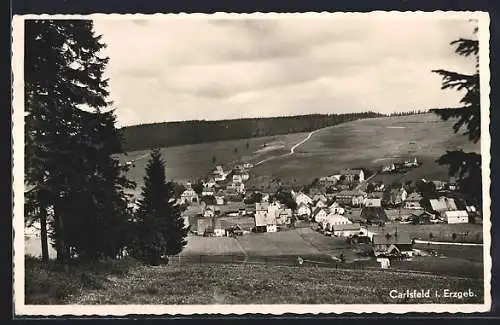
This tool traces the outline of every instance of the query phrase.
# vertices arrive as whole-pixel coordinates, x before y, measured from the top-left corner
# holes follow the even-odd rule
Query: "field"
[[[397,227],[398,232],[404,232],[409,234],[410,238],[417,239],[435,241],[453,242],[452,234],[455,233],[457,236],[455,241],[460,242],[479,243],[483,243],[483,230],[482,225],[466,223],[462,224],[440,224],[418,225],[391,223],[386,223],[384,227],[372,226],[368,226],[370,231],[383,234],[388,233],[394,233]],[[432,238],[429,236],[432,232]]]
[[[297,229],[274,233],[250,234],[237,238],[189,236],[188,244],[181,254],[181,260],[172,261],[180,265],[184,262],[195,263],[205,263],[209,262],[232,263],[236,262],[257,263],[277,265],[295,265],[299,255],[305,260],[305,264],[322,266],[364,269],[378,266],[375,260],[360,256],[355,251],[369,249],[369,245],[364,244],[355,246],[348,244],[344,238],[325,236],[309,228],[297,228]],[[411,261],[397,262],[391,267],[401,270],[410,270],[418,272],[428,272],[440,275],[450,275],[477,278],[483,277],[483,268],[482,247],[416,244],[415,248],[428,252],[432,251],[439,252],[438,256],[430,256],[414,257]],[[345,259],[345,263],[339,265],[338,261],[342,254]],[[457,269],[457,265],[464,266]],[[409,227],[413,225],[400,225]]]
[[[239,160],[250,161],[254,164],[271,156],[280,155],[287,153],[293,145],[307,136],[307,132],[291,134],[247,139],[233,140],[181,146],[162,148],[161,151],[166,164],[166,173],[168,179],[176,181],[195,181],[200,177],[206,175],[213,170],[216,164],[220,164],[225,166]],[[142,185],[148,158],[135,161],[135,166],[130,169],[127,176],[138,184],[138,191]],[[147,156],[150,151],[138,151],[130,152],[125,155],[118,155],[119,160],[123,163],[127,161]],[[216,157],[216,163],[212,162],[212,157]],[[248,149],[246,146],[248,142]]]
[[[293,304],[343,304],[446,303],[455,304],[482,303],[484,294],[482,281],[448,276],[444,277],[424,274],[394,272],[386,270],[342,270],[308,267],[294,267],[244,264],[236,265],[222,265],[206,264],[184,266],[136,267],[128,275],[111,277],[98,289],[87,289],[67,299],[66,303],[77,304]],[[391,290],[419,290],[423,288],[431,290],[431,297],[422,299],[392,299],[389,294]],[[455,291],[466,291],[471,289],[474,294],[473,298],[435,298],[435,292],[442,294],[444,289]]]
[[[360,120],[322,129],[313,135],[311,139],[298,148],[295,155],[276,159],[255,168],[254,172],[259,175],[273,174],[283,179],[292,179],[299,183],[310,182],[313,178],[331,174],[338,169],[352,167],[378,168],[395,160],[407,159],[410,150],[424,164],[405,175],[399,175],[403,180],[410,179],[414,180],[423,177],[441,179],[448,179],[447,167],[438,165],[435,160],[447,150],[462,148],[466,151],[480,151],[480,146],[469,142],[466,137],[459,134],[454,134],[452,127],[454,121],[442,121],[436,116],[432,114],[424,114],[415,116],[389,117]]]
[[[212,157],[216,157],[216,163],[225,165],[241,159],[256,163],[265,159],[272,158],[252,169],[253,177],[249,183],[261,183],[278,176],[284,182],[303,184],[309,183],[313,178],[330,174],[341,168],[356,167],[377,168],[396,159],[408,158],[408,151],[412,150],[423,165],[404,175],[378,175],[379,178],[388,177],[414,180],[423,177],[441,179],[448,179],[447,167],[438,165],[435,160],[447,150],[462,148],[466,151],[480,151],[479,144],[473,144],[464,136],[454,133],[452,127],[454,121],[442,121],[435,114],[424,114],[413,116],[374,118],[354,121],[318,130],[310,139],[296,149],[294,155],[286,155],[292,146],[306,138],[308,132],[266,137],[216,142],[163,148],[162,152],[167,165],[167,177],[175,181],[194,180],[201,176],[205,175],[213,169]],[[143,159],[138,161],[128,174],[131,179],[141,184],[147,159]],[[120,155],[120,160],[125,161],[146,155],[149,151],[133,151],[126,156]]]

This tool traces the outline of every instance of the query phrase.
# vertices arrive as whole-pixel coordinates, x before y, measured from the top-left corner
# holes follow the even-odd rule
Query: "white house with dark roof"
[[[344,169],[339,172],[339,173],[335,175],[339,180],[343,177],[347,182],[363,182],[365,179],[364,171],[361,169]]]
[[[298,206],[296,210],[296,214],[299,216],[305,217],[309,217],[310,216],[312,212],[311,209],[308,204],[303,203],[299,203]]]
[[[295,196],[295,201],[297,205],[306,204],[304,205],[309,205],[313,204],[313,202],[312,198],[305,194],[301,192]]]
[[[181,195],[181,202],[182,204],[191,203],[195,203],[199,201],[199,198],[197,193],[192,189],[191,184],[192,183],[187,183],[186,188],[186,189]]]

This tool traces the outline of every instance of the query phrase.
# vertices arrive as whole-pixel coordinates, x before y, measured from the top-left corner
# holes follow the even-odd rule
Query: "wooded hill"
[[[250,118],[212,121],[200,120],[146,124],[124,127],[120,130],[123,136],[125,151],[145,150],[157,147],[166,147],[234,139],[240,139],[311,131],[321,128],[359,119],[380,117],[385,115],[369,111],[361,113],[337,114],[319,114],[265,118]]]

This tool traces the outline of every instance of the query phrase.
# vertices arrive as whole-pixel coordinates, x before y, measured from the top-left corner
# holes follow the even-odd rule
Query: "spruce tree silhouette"
[[[452,45],[456,46],[455,52],[459,55],[466,57],[474,57],[476,64],[476,71],[472,74],[464,74],[440,69],[432,71],[442,76],[443,81],[441,89],[453,89],[466,92],[460,101],[461,107],[450,109],[432,110],[444,120],[449,120],[451,117],[457,119],[453,127],[455,134],[465,129],[463,134],[467,135],[469,140],[475,143],[479,142],[481,134],[480,109],[480,87],[479,82],[480,78],[479,69],[479,41],[476,39],[461,38],[450,43]],[[457,176],[459,180],[459,185],[467,200],[472,203],[481,206],[482,200],[481,161],[481,155],[474,152],[465,152],[461,149],[457,150],[448,151],[437,160],[438,164],[449,165],[449,172],[451,176]],[[477,26],[474,30],[474,34],[478,34]]]

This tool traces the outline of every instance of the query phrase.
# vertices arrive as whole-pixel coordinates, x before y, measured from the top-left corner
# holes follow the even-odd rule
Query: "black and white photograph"
[[[489,15],[483,12],[379,12],[363,13],[230,14],[82,15],[23,15],[13,17],[13,66],[14,312],[20,315],[67,315],[309,313],[380,312],[482,312],[491,308],[489,77]]]

